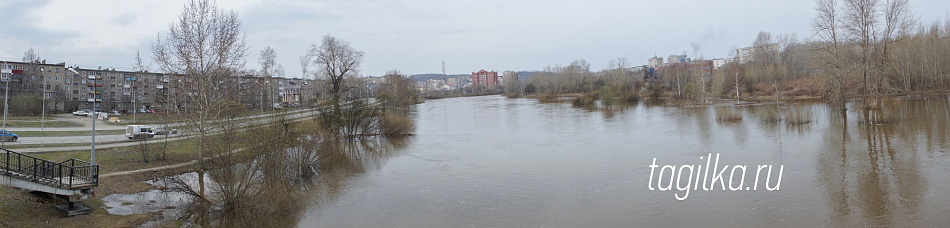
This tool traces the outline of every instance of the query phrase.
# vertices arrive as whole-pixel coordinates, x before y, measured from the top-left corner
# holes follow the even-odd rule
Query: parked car
[[[0,140],[6,141],[13,142],[17,141],[18,137],[19,136],[15,134],[6,130],[0,130]]]
[[[154,134],[151,127],[147,125],[127,125],[126,134],[126,138],[127,136],[130,140],[133,139],[142,139],[153,138]]]
[[[140,109],[139,108],[138,113],[147,113],[149,112],[145,109]]]
[[[113,116],[119,116],[122,114],[119,111],[113,110],[109,112],[108,111],[108,115]]]
[[[90,115],[90,111],[88,110],[79,110],[72,113],[72,114],[76,116],[88,116]]]
[[[153,133],[156,135],[176,134],[178,133],[178,130],[176,129],[165,126],[158,126],[160,127],[156,127],[153,129]]]

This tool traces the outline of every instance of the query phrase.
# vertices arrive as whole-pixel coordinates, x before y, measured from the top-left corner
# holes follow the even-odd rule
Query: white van
[[[126,131],[126,136],[130,139],[142,139],[153,138],[154,136],[153,132],[151,127],[147,125],[128,125]]]

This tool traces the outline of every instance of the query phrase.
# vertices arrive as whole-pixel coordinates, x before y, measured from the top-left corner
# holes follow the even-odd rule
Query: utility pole
[[[41,125],[41,133],[45,134],[45,118],[46,98],[47,94],[46,87],[47,82],[46,79],[46,70],[44,67],[40,67],[40,70],[42,74],[43,79],[43,83],[42,88],[43,88],[42,101]]]

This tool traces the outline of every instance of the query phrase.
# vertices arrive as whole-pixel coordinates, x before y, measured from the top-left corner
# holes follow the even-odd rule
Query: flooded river
[[[539,104],[535,99],[510,99],[494,96],[432,100],[417,106],[413,117],[417,128],[415,136],[397,140],[370,140],[370,149],[334,155],[318,154],[319,166],[313,186],[307,187],[306,194],[295,199],[305,203],[290,212],[272,218],[286,220],[275,225],[295,224],[300,227],[729,227],[778,227],[858,226],[936,227],[950,223],[950,97],[895,101],[885,122],[868,121],[852,102],[846,111],[821,103],[800,104],[696,107],[692,108],[640,103],[605,112],[573,108],[570,104]],[[794,122],[791,117],[775,118],[793,108],[806,116]],[[729,108],[743,119],[722,122],[716,117],[725,115]]]

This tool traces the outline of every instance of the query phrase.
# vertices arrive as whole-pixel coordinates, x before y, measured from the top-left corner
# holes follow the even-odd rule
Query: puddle
[[[140,227],[150,227],[170,221],[174,221],[181,216],[182,211],[188,204],[192,202],[192,197],[184,193],[172,191],[153,189],[143,192],[128,194],[112,194],[102,198],[105,203],[103,209],[110,214],[121,215],[144,214],[154,212],[161,212],[163,218],[155,221],[149,221]],[[164,177],[158,179],[145,181],[145,183],[164,189],[172,183],[166,183]],[[186,173],[178,176],[187,183],[197,183],[197,173]]]

